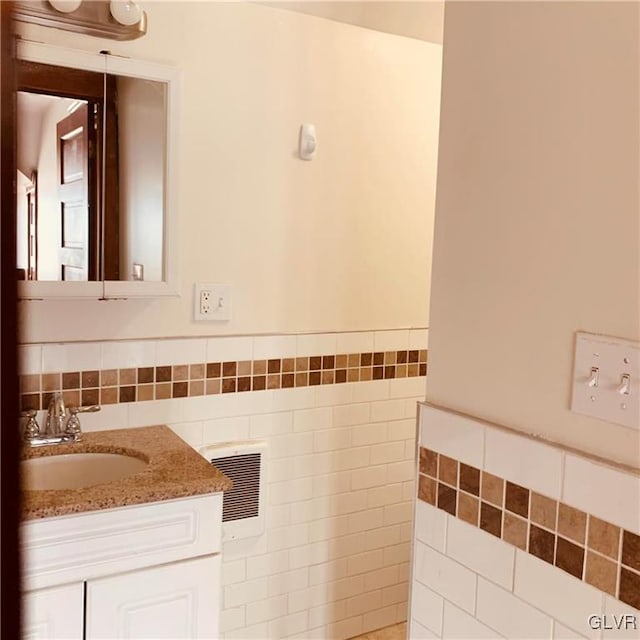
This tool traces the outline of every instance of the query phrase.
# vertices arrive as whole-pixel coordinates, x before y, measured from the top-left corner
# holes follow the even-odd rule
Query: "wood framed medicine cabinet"
[[[18,174],[18,215],[17,244],[18,294],[21,299],[83,298],[96,299],[147,298],[178,295],[177,247],[178,219],[177,192],[181,72],[176,68],[102,53],[92,53],[19,40],[17,48],[18,68],[18,170],[23,157],[25,170],[38,177],[37,217],[27,214],[20,220],[20,170]],[[20,79],[20,69],[66,70],[70,74],[94,79],[85,94],[56,88],[65,85],[52,80],[50,91],[40,83]],[[33,260],[32,240],[37,243],[37,271],[22,268],[21,259],[30,265]],[[66,201],[62,194],[71,190],[76,196],[72,202]],[[33,190],[23,189],[29,196],[29,212],[33,204]],[[101,96],[95,89],[95,79],[102,80]],[[25,133],[21,134],[21,104],[25,105],[22,123]],[[99,156],[92,165],[91,152]],[[38,230],[32,226],[37,218]]]

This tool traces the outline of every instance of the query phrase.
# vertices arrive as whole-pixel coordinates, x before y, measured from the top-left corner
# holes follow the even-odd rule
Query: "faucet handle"
[[[32,409],[32,410],[21,411],[19,416],[27,418],[23,433],[24,440],[28,442],[40,435],[40,428],[38,424],[36,419],[37,411]]]
[[[74,441],[78,442],[81,440],[82,436],[80,421],[77,414],[79,413],[92,412],[96,412],[101,410],[101,407],[97,405],[90,405],[92,406],[80,407],[70,407],[69,410],[70,416],[66,423],[65,434],[74,436]]]

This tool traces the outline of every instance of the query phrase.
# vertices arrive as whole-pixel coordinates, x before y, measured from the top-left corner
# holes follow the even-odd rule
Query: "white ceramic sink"
[[[121,454],[99,453],[79,453],[73,454],[54,455],[23,460],[21,464],[22,468],[22,487],[26,490],[42,490],[75,489],[112,482],[143,471],[147,467],[147,462],[139,458]]]

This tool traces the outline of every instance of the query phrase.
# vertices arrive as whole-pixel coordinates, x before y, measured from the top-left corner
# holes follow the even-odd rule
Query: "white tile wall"
[[[551,565],[421,501],[416,502],[415,519],[410,638],[567,638],[640,638],[640,630],[630,628],[624,631],[605,627],[614,625],[612,615],[635,615],[640,627],[640,612]],[[421,406],[419,423],[421,444],[528,487],[636,532],[640,507],[640,478],[632,473],[592,461],[561,449],[469,418],[427,406]],[[591,628],[588,618],[593,615],[599,616],[603,629]]]

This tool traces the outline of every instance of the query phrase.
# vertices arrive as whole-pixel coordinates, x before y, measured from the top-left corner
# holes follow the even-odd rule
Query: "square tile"
[[[128,386],[136,384],[137,378],[137,370],[133,368],[126,369],[119,369],[119,384]],[[85,386],[83,379],[83,387]]]
[[[477,527],[479,522],[479,507],[480,503],[478,498],[466,494],[462,492],[458,492],[458,504],[457,517],[470,524]]]
[[[617,526],[602,520],[590,514],[589,519],[588,547],[617,561],[618,559],[620,540],[620,528]]]
[[[502,511],[499,509],[485,502],[482,502],[480,512],[480,528],[497,537],[500,538],[502,533]]]
[[[102,387],[100,391],[100,404],[103,405],[110,404],[114,404],[118,402],[118,388],[114,386],[115,387]]]
[[[483,500],[499,507],[503,507],[504,482],[502,479],[483,470],[481,481],[481,496]]]
[[[454,516],[456,515],[456,496],[457,492],[456,490],[441,483],[438,483],[437,488],[437,507]]]
[[[236,392],[236,378],[222,378],[222,394],[228,393],[232,393]],[[235,362],[234,364],[234,371],[235,369]]]
[[[68,410],[71,407],[75,407],[80,406],[80,390],[76,389],[69,389],[62,392],[65,405]],[[110,404],[108,403],[100,402],[103,404]]]
[[[194,380],[190,380],[189,385],[189,396],[192,397],[200,396],[204,395],[205,389],[205,381],[202,379],[198,379]]]
[[[137,400],[141,402],[142,401],[150,401],[154,399],[154,393],[155,389],[153,384],[143,384],[137,386]]]
[[[622,555],[621,560],[623,564],[640,572],[640,536],[625,530],[624,529],[622,539]]]
[[[188,380],[189,372],[188,365],[174,365],[172,368],[172,381],[179,382]]]
[[[531,492],[530,501],[530,519],[535,523],[553,531],[556,531],[557,509],[558,505],[557,501],[553,500],[535,492]]]
[[[640,609],[640,575],[622,567],[620,573],[619,592],[618,599],[628,604],[637,609]]]
[[[167,399],[171,398],[172,386],[170,382],[162,382],[160,383],[156,383],[155,388],[155,400]]]
[[[616,593],[617,579],[617,564],[589,550],[587,552],[586,564],[585,581],[595,587],[615,597]]]
[[[191,364],[189,367],[189,376],[190,380],[199,380],[205,377],[205,364]]]
[[[205,386],[205,391],[206,395],[215,395],[221,393],[221,378],[215,378],[213,379],[207,379]]]
[[[587,514],[579,510],[569,506],[563,503],[559,503],[557,528],[558,534],[570,539],[581,544],[585,543],[586,530]]]
[[[252,371],[253,375],[266,375],[267,371],[267,360],[253,360]]]
[[[218,378],[221,376],[221,372],[222,366],[220,362],[211,362],[206,364],[206,375],[207,379]]]
[[[579,579],[582,579],[585,552],[584,547],[579,546],[559,536],[556,542],[555,565]]]
[[[132,385],[130,386],[119,386],[119,403],[135,402],[136,398],[136,387]]]
[[[20,375],[20,389],[21,393],[34,393],[40,391],[40,374],[29,374],[25,375]],[[79,374],[75,373],[78,377],[78,385],[75,387],[70,387],[72,386],[65,387],[65,378],[63,373],[63,388],[79,388]]]
[[[428,475],[435,478],[437,473],[437,468],[438,454],[424,447],[420,447],[419,469],[421,473]]]
[[[459,488],[473,495],[478,496],[480,495],[480,470],[474,467],[461,463],[460,462],[459,475]]]
[[[439,480],[457,488],[458,465],[457,461],[441,454],[439,455],[438,470],[438,476]]]
[[[222,364],[222,377],[235,377],[237,372],[237,361],[228,361],[223,363]],[[224,393],[224,388],[223,391]]]
[[[286,358],[282,359],[282,372],[285,373],[293,373],[295,370],[295,359],[293,358]],[[345,355],[345,359],[346,361],[346,357]]]
[[[62,374],[62,389],[80,389],[80,372],[69,372]],[[37,389],[30,389],[33,391],[39,390],[39,383]],[[37,381],[39,382],[39,376]]]
[[[514,483],[507,481],[505,492],[505,508],[510,511],[523,517],[528,518],[529,514],[529,490]]]
[[[237,364],[237,377],[244,377],[251,376],[252,372],[252,362],[246,360],[244,361],[239,361]]]
[[[61,390],[61,375],[58,373],[48,373],[42,374],[41,381],[41,387],[42,391],[46,392],[55,391]]]
[[[437,483],[434,479],[420,474],[418,482],[418,498],[430,504],[436,506]]]
[[[155,368],[155,379],[156,383],[160,383],[167,382],[171,381],[171,366],[161,366]]]
[[[174,382],[172,388],[172,398],[183,398],[188,396],[188,381],[180,381],[178,382]]]
[[[99,405],[99,388],[94,389],[83,389],[81,393],[81,402],[82,406]]]
[[[529,553],[551,564],[554,564],[555,550],[555,535],[545,530],[540,528],[531,523],[529,533]]]
[[[152,383],[154,380],[154,367],[143,367],[137,369],[137,384]]]
[[[525,551],[527,550],[528,534],[528,522],[524,519],[506,511],[504,513],[502,537],[504,541],[517,547]]]
[[[237,392],[244,392],[251,391],[252,383],[252,377],[248,376],[237,377]]]

